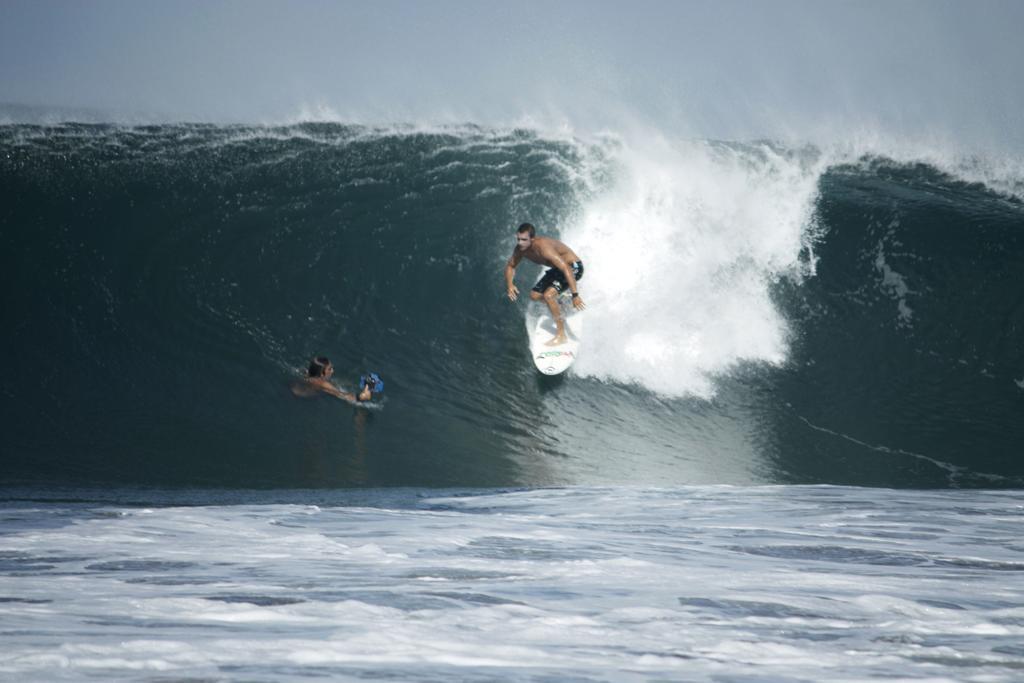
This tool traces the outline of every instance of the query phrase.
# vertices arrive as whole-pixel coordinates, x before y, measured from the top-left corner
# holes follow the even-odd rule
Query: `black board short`
[[[531,290],[543,294],[549,287],[553,287],[560,293],[568,288],[568,283],[563,272],[555,268],[549,268]],[[581,259],[571,264],[574,277],[578,281],[583,277],[584,269]]]

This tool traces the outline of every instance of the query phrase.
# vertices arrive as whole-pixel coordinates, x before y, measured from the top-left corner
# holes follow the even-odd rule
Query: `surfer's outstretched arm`
[[[515,269],[521,260],[522,256],[520,252],[516,250],[509,259],[506,265],[504,273],[506,282],[507,296],[513,302],[517,300],[519,292],[513,281]]]
[[[564,276],[568,284],[572,299],[572,305],[577,310],[583,310],[586,306],[578,292],[578,286],[572,266],[560,257],[556,257],[555,263]]]

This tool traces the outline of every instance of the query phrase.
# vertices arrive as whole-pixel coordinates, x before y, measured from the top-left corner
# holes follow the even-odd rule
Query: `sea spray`
[[[612,381],[637,382],[664,395],[710,397],[714,392],[713,378],[741,361],[784,362],[786,354],[788,326],[771,300],[770,283],[782,274],[798,274],[810,264],[806,259],[813,237],[813,211],[822,164],[817,154],[781,151],[768,144],[730,144],[695,141],[669,143],[661,139],[660,144],[618,146],[614,160],[618,173],[611,189],[588,202],[575,222],[563,237],[585,260],[587,271],[582,288],[589,304],[587,348],[576,367],[579,374]]]

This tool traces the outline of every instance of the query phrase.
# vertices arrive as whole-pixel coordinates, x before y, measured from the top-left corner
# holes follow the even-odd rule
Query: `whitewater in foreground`
[[[1024,668],[1024,547],[1018,537],[1024,509],[1018,493],[987,491],[904,491],[834,487],[710,487],[664,489],[596,488],[466,492],[413,490],[244,492],[79,491],[60,503],[61,493],[8,490],[0,523],[0,677],[6,680],[255,681],[359,680],[476,681],[861,681],[865,680],[1016,681]]]

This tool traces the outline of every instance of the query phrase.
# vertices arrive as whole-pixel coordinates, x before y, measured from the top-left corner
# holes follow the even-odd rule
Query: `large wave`
[[[271,486],[817,482],[903,486],[1018,485],[1023,472],[1014,457],[1024,376],[1020,354],[1020,180],[1011,159],[918,158],[903,149],[886,156],[875,147],[793,147],[777,143],[680,140],[656,134],[586,138],[526,129],[383,127],[309,123],[282,127],[206,126],[11,125],[0,128],[5,329],[9,330],[2,398],[6,425],[5,470],[8,481],[125,481],[163,485]],[[535,376],[525,352],[524,307],[504,300],[501,269],[513,246],[513,228],[525,219],[568,242],[587,262],[582,291],[589,304],[586,347],[571,377],[551,380]],[[385,375],[389,390],[384,409],[368,413],[330,402],[296,402],[286,390],[310,355],[330,354],[345,384],[370,366]],[[519,283],[529,285],[540,272],[523,265]]]

